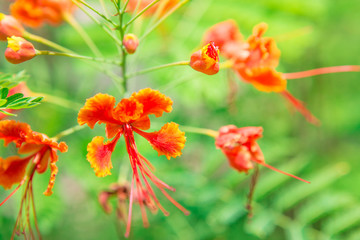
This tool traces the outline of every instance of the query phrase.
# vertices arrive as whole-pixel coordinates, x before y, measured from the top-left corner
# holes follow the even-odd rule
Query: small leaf
[[[2,113],[6,115],[13,116],[18,116],[16,114],[10,113],[0,109],[0,113]]]
[[[9,90],[8,88],[4,88],[0,89],[0,97],[1,99],[5,99],[7,97]]]
[[[0,99],[0,107],[6,104],[7,100],[5,99]]]

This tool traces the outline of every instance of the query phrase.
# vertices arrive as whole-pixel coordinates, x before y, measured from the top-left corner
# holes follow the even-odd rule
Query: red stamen
[[[278,169],[272,166],[267,164],[264,162],[256,162],[270,169],[278,172],[283,174],[294,178],[304,182],[307,183],[311,184],[310,183],[310,182],[301,178],[291,174]]]
[[[128,218],[126,230],[125,235],[126,238],[129,237],[131,225],[132,210],[133,202],[134,186],[134,175],[132,180],[130,194],[129,207]]]
[[[6,200],[3,200],[0,204],[1,207],[14,193],[15,195],[15,191],[16,193],[18,189],[25,183],[26,179],[26,176],[15,189],[4,199]]]
[[[360,72],[360,66],[354,65],[346,65],[344,66],[339,66],[327,67],[309,70],[305,71],[290,73],[284,73],[283,76],[287,79],[293,79],[304,78],[312,76],[320,75],[325,74],[335,73],[342,72]]]
[[[319,126],[322,123],[314,116],[313,116],[311,112],[307,109],[306,108],[301,101],[297,99],[291,94],[287,91],[284,91],[279,93],[286,98],[284,99],[288,100],[303,116],[304,116],[306,120],[312,124]]]
[[[218,46],[217,48],[212,40],[208,45],[208,47],[206,53],[208,56],[217,61],[218,59]]]

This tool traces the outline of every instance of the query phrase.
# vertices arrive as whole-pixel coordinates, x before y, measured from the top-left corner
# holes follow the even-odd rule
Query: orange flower
[[[292,104],[310,123],[317,125],[320,123],[319,122],[304,105],[287,91],[286,92],[287,82],[285,76],[281,73],[275,70],[279,63],[280,53],[273,38],[263,37],[263,36],[267,29],[267,23],[260,23],[254,27],[252,35],[245,41],[243,39],[234,20],[229,20],[217,24],[212,27],[205,33],[204,37],[205,41],[213,41],[219,46],[220,50],[224,57],[232,61],[232,69],[246,82],[251,83],[254,87],[260,91],[269,92],[277,92],[283,95],[288,102]]]
[[[126,51],[130,54],[136,53],[135,52],[139,44],[139,41],[136,35],[132,34],[125,34],[124,38],[123,39],[123,44]]]
[[[15,36],[22,37],[23,34],[25,30],[19,21],[13,17],[9,15],[6,15],[2,13],[0,13],[0,40],[2,41],[6,41],[7,39],[7,37]]]
[[[10,6],[11,14],[25,24],[31,27],[39,27],[45,22],[56,25],[60,24],[63,20],[66,13],[71,13],[74,9],[74,5],[71,0],[17,0]]]
[[[26,83],[24,82],[20,82],[19,84],[9,90],[8,96],[11,96],[17,93],[21,93],[25,96],[23,97],[27,97],[31,95],[30,91],[26,85]],[[0,120],[8,116],[0,112]],[[2,109],[2,110],[10,113],[14,111],[15,110],[9,109]]]
[[[92,129],[96,123],[102,123],[106,124],[106,136],[113,139],[104,143],[104,138],[97,136],[88,144],[88,151],[87,158],[98,177],[103,177],[111,174],[110,170],[112,169],[111,156],[116,144],[122,135],[124,136],[127,150],[133,172],[133,176],[130,191],[130,201],[126,235],[129,235],[131,223],[132,207],[135,196],[145,201],[139,201],[142,214],[144,225],[147,226],[148,222],[145,209],[143,202],[153,203],[166,215],[168,214],[159,202],[149,182],[149,180],[177,207],[186,214],[189,212],[167,194],[166,189],[173,191],[175,190],[157,178],[151,171],[153,168],[150,162],[138,152],[135,142],[134,136],[134,132],[144,137],[160,155],[164,155],[169,159],[172,157],[180,156],[185,143],[185,138],[184,133],[179,130],[177,124],[172,122],[164,125],[160,131],[149,133],[142,131],[150,128],[150,122],[149,115],[153,114],[157,117],[162,116],[163,112],[170,112],[172,109],[172,100],[158,91],[148,88],[132,94],[129,98],[124,98],[115,106],[115,98],[109,95],[100,93],[87,100],[84,107],[80,111],[78,115],[78,123],[81,125],[87,124]]]
[[[210,43],[206,45],[200,50],[192,54],[191,57],[189,65],[195,70],[206,74],[211,75],[218,73],[219,69],[219,52],[218,47],[215,46],[214,42],[210,42]]]
[[[180,1],[178,0],[163,0],[149,8],[144,14],[146,16],[151,16],[159,11],[159,15],[162,16],[175,6]],[[146,7],[154,1],[152,0],[130,0],[128,3],[127,7],[127,11],[134,13],[137,9],[137,13],[144,9]],[[126,1],[127,0],[123,1],[126,2]]]
[[[232,167],[240,172],[248,173],[248,170],[253,169],[255,163],[260,164],[271,169],[305,182],[309,183],[309,182],[291,174],[286,173],[271,166],[265,163],[264,157],[262,152],[259,146],[256,141],[262,137],[263,127],[248,127],[238,128],[233,125],[228,125],[220,128],[215,144],[217,148],[220,148],[227,158],[231,166]]]
[[[5,52],[5,56],[6,58],[10,63],[17,64],[27,61],[35,57],[36,55],[36,50],[33,45],[33,44],[26,40],[20,37],[13,36],[10,38],[8,38],[8,46]]]
[[[35,172],[44,173],[50,165],[50,178],[49,183],[44,195],[49,196],[52,194],[52,190],[58,170],[56,163],[58,159],[56,151],[67,152],[67,146],[64,142],[58,143],[41,133],[32,131],[29,125],[11,120],[0,121],[0,139],[5,140],[5,146],[11,142],[15,143],[19,154],[24,154],[28,155],[24,157],[12,156],[5,159],[0,158],[0,185],[9,190],[15,183],[20,183],[18,186],[0,205],[3,205],[26,181],[26,185],[23,197],[21,201],[20,211],[16,223],[13,234],[21,228],[25,235],[25,230],[22,229],[23,223],[21,222],[23,215],[22,211],[24,204],[29,204],[26,200],[27,198],[33,207],[33,196],[32,183]],[[26,215],[29,214],[29,208],[26,208]],[[32,231],[29,222],[29,231]],[[26,173],[26,168],[29,171]]]
[[[226,156],[231,166],[238,171],[248,173],[249,170],[255,168],[255,171],[252,178],[250,185],[250,191],[248,197],[248,202],[246,207],[249,212],[249,217],[253,216],[252,215],[252,198],[257,180],[259,172],[258,164],[262,165],[266,167],[281,173],[292,177],[304,182],[311,183],[305,180],[293,175],[282,171],[275,168],[270,165],[266,164],[264,158],[263,154],[259,146],[256,141],[262,137],[262,133],[263,131],[262,127],[248,127],[238,128],[233,125],[228,125],[220,128],[215,143],[216,147],[221,149]]]

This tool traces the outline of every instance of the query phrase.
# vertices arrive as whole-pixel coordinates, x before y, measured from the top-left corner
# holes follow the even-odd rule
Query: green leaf
[[[0,109],[0,113],[2,113],[6,115],[12,116],[16,116],[16,114],[11,113],[4,111]]]
[[[6,105],[7,100],[5,99],[0,99],[0,107],[4,105],[5,103]]]
[[[0,89],[0,97],[1,99],[5,99],[7,97],[9,90],[8,88],[4,88]]]

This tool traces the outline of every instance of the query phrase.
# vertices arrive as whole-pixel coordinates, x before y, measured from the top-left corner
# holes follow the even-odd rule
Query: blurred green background
[[[230,168],[221,151],[216,149],[212,138],[187,132],[187,142],[181,157],[167,161],[165,157],[159,157],[146,141],[137,138],[138,150],[155,165],[158,177],[178,190],[170,194],[192,213],[186,217],[158,191],[157,195],[170,214],[167,218],[160,212],[156,215],[149,214],[150,228],[143,228],[139,207],[135,205],[130,239],[247,239],[251,240],[262,239],[341,239],[360,240],[360,159],[360,100],[359,73],[338,73],[288,81],[289,91],[305,102],[307,106],[323,123],[320,127],[311,126],[277,94],[260,92],[248,84],[239,81],[231,71],[224,70],[213,76],[206,76],[183,65],[136,77],[129,82],[129,93],[148,86],[157,89],[174,100],[174,110],[160,118],[152,118],[152,129],[157,130],[166,122],[173,121],[181,125],[217,129],[224,125],[233,124],[239,127],[250,126],[264,126],[264,136],[259,142],[268,163],[280,169],[297,175],[312,182],[310,185],[261,167],[260,178],[254,196],[254,218],[248,219],[245,207],[252,171],[249,175],[241,174]],[[270,26],[266,35],[276,39],[282,54],[278,71],[293,72],[328,66],[345,65],[360,65],[360,2],[356,0],[339,1],[325,0],[296,0],[290,1],[262,0],[258,1],[244,0],[193,0],[167,20],[140,45],[136,54],[128,58],[130,72],[157,65],[189,59],[192,52],[199,48],[203,34],[213,24],[232,18],[236,21],[245,37],[250,34],[254,25],[264,21]],[[113,164],[112,175],[104,178],[97,178],[86,159],[86,147],[93,137],[105,135],[104,126],[97,126],[93,131],[88,128],[62,139],[69,145],[69,151],[61,155],[58,163],[59,171],[52,197],[43,196],[50,172],[34,177],[35,201],[39,225],[44,239],[123,239],[124,223],[118,223],[114,211],[109,216],[103,212],[97,199],[98,193],[117,181],[118,170],[129,164],[123,140],[119,142],[112,157]],[[11,65],[1,56],[0,72],[14,73],[24,69],[31,76],[27,84],[32,91],[56,95],[74,102],[74,106],[83,105],[86,99],[99,92],[110,93],[120,100],[120,96],[109,79],[85,62],[61,57],[40,57],[19,65]],[[33,130],[52,136],[77,124],[77,111],[44,102],[38,107],[21,111],[15,119],[29,123]],[[30,31],[43,36],[85,55],[92,55],[77,33],[67,23],[57,27],[46,26]],[[78,9],[75,16],[107,57],[116,57],[117,51],[110,39]],[[10,239],[19,206],[21,190],[0,208],[0,239]],[[148,19],[136,22],[133,32],[140,35],[147,27]],[[15,154],[16,149],[0,146],[1,157]],[[230,89],[239,89],[233,101],[228,102]],[[2,12],[8,13],[8,1],[1,1]],[[4,199],[10,192],[0,188],[0,199]],[[236,78],[236,86],[229,87],[228,78]],[[7,43],[1,42],[0,52],[4,52]],[[98,1],[91,0],[92,5],[100,7]],[[49,49],[36,43],[38,49]]]

